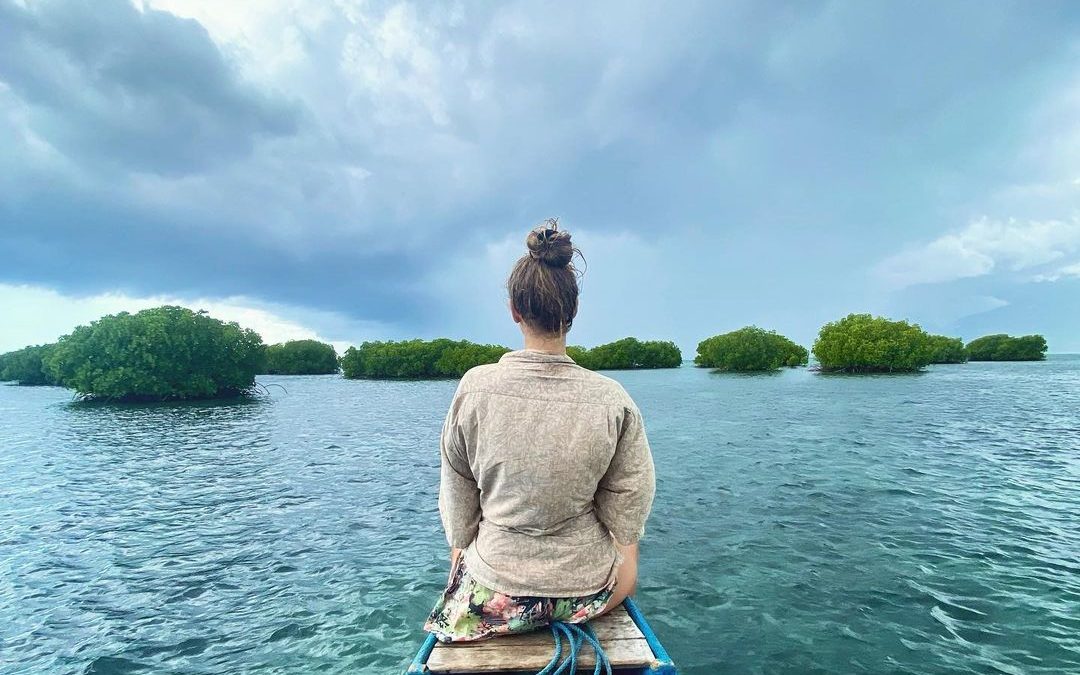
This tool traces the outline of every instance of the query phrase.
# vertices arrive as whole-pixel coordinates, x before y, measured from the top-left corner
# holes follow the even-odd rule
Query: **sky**
[[[855,311],[885,315],[968,340],[986,333],[1043,333],[1053,352],[1080,352],[1080,4],[1073,2],[515,2],[396,2],[336,0],[0,0],[0,351],[50,341],[104,314],[179,303],[258,330],[267,342],[313,337],[344,346],[368,340],[443,336],[518,347],[521,336],[508,316],[504,283],[532,225],[556,216],[586,257],[580,309],[569,342],[588,346],[624,337],[675,340],[689,359],[702,338],[754,323],[810,345],[821,325]]]

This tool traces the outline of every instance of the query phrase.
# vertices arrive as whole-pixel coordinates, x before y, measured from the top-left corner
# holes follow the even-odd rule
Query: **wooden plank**
[[[623,608],[619,608],[589,623],[603,644],[606,640],[625,639],[637,639],[643,637],[639,629]],[[553,639],[550,629],[546,626],[538,630],[530,633],[506,635],[492,638],[505,647],[527,646],[535,644],[542,644],[553,646]],[[467,649],[472,647],[479,643],[473,642],[458,642],[441,644],[436,648]]]
[[[532,633],[508,635],[477,642],[462,642],[437,645],[428,660],[428,666],[432,673],[475,673],[538,670],[548,664],[554,652],[554,640],[550,630],[546,627]],[[621,605],[611,612],[589,623],[598,636],[605,651],[614,667],[649,666],[655,658],[642,633]],[[595,663],[593,650],[586,644],[579,655],[579,665],[592,667]]]
[[[554,653],[553,644],[524,646],[507,649],[499,645],[502,639],[474,643],[470,649],[456,649],[436,648],[428,659],[427,666],[432,673],[446,674],[471,673],[494,673],[512,671],[538,671],[549,663]],[[602,644],[612,667],[648,666],[655,660],[645,638],[634,639],[618,639]],[[595,655],[590,647],[583,647],[578,656],[578,668],[592,668],[595,663]]]

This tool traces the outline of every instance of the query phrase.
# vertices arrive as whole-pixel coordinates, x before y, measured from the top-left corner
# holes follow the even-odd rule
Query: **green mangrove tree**
[[[1037,334],[1015,337],[1004,334],[995,334],[981,337],[971,341],[967,346],[970,360],[975,361],[1035,361],[1045,359],[1047,344],[1044,337]]]
[[[813,346],[813,352],[824,372],[872,373],[877,372],[910,372],[920,370],[931,362],[933,355],[932,342],[929,335],[919,326],[905,321],[893,321],[883,317],[874,317],[869,314],[851,314],[846,317],[823,326]]]
[[[737,330],[708,338],[699,343],[695,360],[696,365],[725,371],[748,372],[773,371],[785,366],[792,367],[804,365],[808,362],[808,353],[806,349],[774,331],[770,331],[754,326],[748,326]]]
[[[378,379],[409,379],[459,377],[474,366],[495,362],[510,349],[502,346],[477,344],[467,341],[456,341],[448,339],[424,340],[416,339],[404,341],[378,341],[364,342],[358,347],[350,347],[341,358],[341,365],[344,376],[351,379],[369,378]]]
[[[21,385],[31,386],[52,385],[58,384],[52,373],[46,368],[44,363],[54,348],[55,344],[30,346],[0,355],[0,381],[14,381]]]
[[[171,400],[228,397],[247,393],[253,387],[255,375],[262,367],[264,347],[258,334],[233,322],[226,323],[183,307],[163,306],[132,314],[125,312],[103,317],[62,337],[46,360],[46,366],[59,383],[87,397],[114,400]]]
[[[931,351],[931,364],[956,364],[968,362],[968,353],[961,338],[938,335],[928,335]]]
[[[642,341],[632,337],[622,339],[590,348],[569,345],[566,352],[578,365],[593,370],[637,369],[676,368],[682,364],[681,350],[671,341]]]
[[[339,369],[339,361],[333,346],[316,340],[307,339],[284,342],[266,347],[265,361],[263,372],[267,374],[286,375],[326,374],[337,373]]]

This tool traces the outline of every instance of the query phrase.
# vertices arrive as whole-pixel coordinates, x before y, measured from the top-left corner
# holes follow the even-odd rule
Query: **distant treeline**
[[[1013,337],[1003,334],[996,334],[982,337],[972,341],[967,346],[968,358],[973,361],[1035,361],[1044,359],[1048,347],[1045,338],[1040,335],[1030,335],[1019,337]]]
[[[959,338],[928,334],[916,324],[863,314],[851,314],[843,319],[824,325],[812,349],[822,371],[859,373],[874,372],[911,372],[919,370],[931,363],[963,363],[969,360],[1044,360],[1047,347],[1045,339],[1038,335],[1011,337],[1004,335],[988,336],[974,340],[965,347]]]
[[[592,370],[641,369],[674,368],[681,366],[682,360],[681,350],[671,341],[641,341],[631,336],[623,339],[591,348],[586,348],[579,346],[567,346],[567,353],[577,364]]]
[[[339,372],[339,359],[332,345],[315,340],[305,339],[266,346],[264,362],[260,372],[264,374],[287,375],[301,375],[330,374]]]
[[[768,331],[752,325],[738,330],[708,338],[699,343],[694,363],[699,366],[713,368],[723,371],[747,372],[776,370],[782,367],[792,367],[804,365],[808,362],[808,353],[806,349],[774,331]]]
[[[369,342],[350,348],[339,360],[332,345],[308,339],[267,346],[255,332],[182,307],[163,306],[131,314],[124,312],[81,326],[52,344],[32,346],[0,355],[0,380],[27,385],[58,385],[74,389],[81,397],[112,400],[164,400],[227,397],[253,392],[256,374],[313,374],[342,372],[346,378],[457,378],[474,366],[496,362],[509,348],[448,339]],[[1014,337],[1002,334],[984,336],[965,345],[959,338],[928,334],[916,324],[863,314],[852,314],[822,327],[812,350],[822,372],[860,373],[917,371],[931,363],[963,363],[967,361],[1043,360],[1048,347],[1041,335]],[[751,326],[700,341],[695,364],[724,371],[752,372],[807,365],[808,350],[774,331]],[[683,355],[672,341],[642,341],[631,337],[590,348],[569,345],[566,353],[581,366],[595,370],[680,367]]]
[[[380,341],[366,342],[357,347],[350,347],[341,359],[342,372],[347,379],[393,379],[446,378],[460,377],[472,367],[497,362],[501,356],[511,350],[506,346],[477,344],[467,341],[455,341],[447,339],[425,340],[416,339],[404,341]],[[578,346],[567,347],[567,354],[580,365],[593,370],[612,369],[671,368],[681,365],[681,351],[671,342],[640,341],[634,338],[627,338],[588,349]]]
[[[821,372],[861,373],[915,372],[930,364],[953,364],[976,360],[1042,360],[1047,349],[1045,339],[1037,335],[1013,338],[1005,335],[995,335],[977,339],[965,346],[960,338],[929,334],[916,324],[863,314],[852,314],[822,327],[812,349]],[[799,366],[808,364],[808,351],[778,333],[751,326],[703,340],[698,346],[697,365],[725,371],[754,372],[775,370],[785,366]]]
[[[916,325],[863,314],[854,314],[824,326],[813,346],[813,352],[823,372],[903,372],[917,370],[930,363],[961,363],[967,360],[967,351],[960,339],[928,334]],[[732,332],[708,338],[700,343],[695,363],[700,366],[735,372],[759,372],[806,365],[809,359],[809,351],[782,335],[753,326],[749,326]]]
[[[26,386],[58,385],[59,383],[46,365],[49,356],[55,347],[55,343],[43,345],[30,346],[0,355],[0,381],[14,381]]]
[[[416,339],[405,341],[372,341],[347,349],[341,360],[342,372],[347,379],[399,379],[440,378],[460,377],[468,370],[477,365],[495,362],[510,349],[497,345],[484,345],[447,339],[425,340]]]

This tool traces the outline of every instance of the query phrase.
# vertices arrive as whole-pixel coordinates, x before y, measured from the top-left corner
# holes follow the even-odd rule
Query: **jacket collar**
[[[573,359],[564,353],[556,353],[530,349],[522,349],[503,354],[499,361],[501,363],[563,363],[574,364]]]

